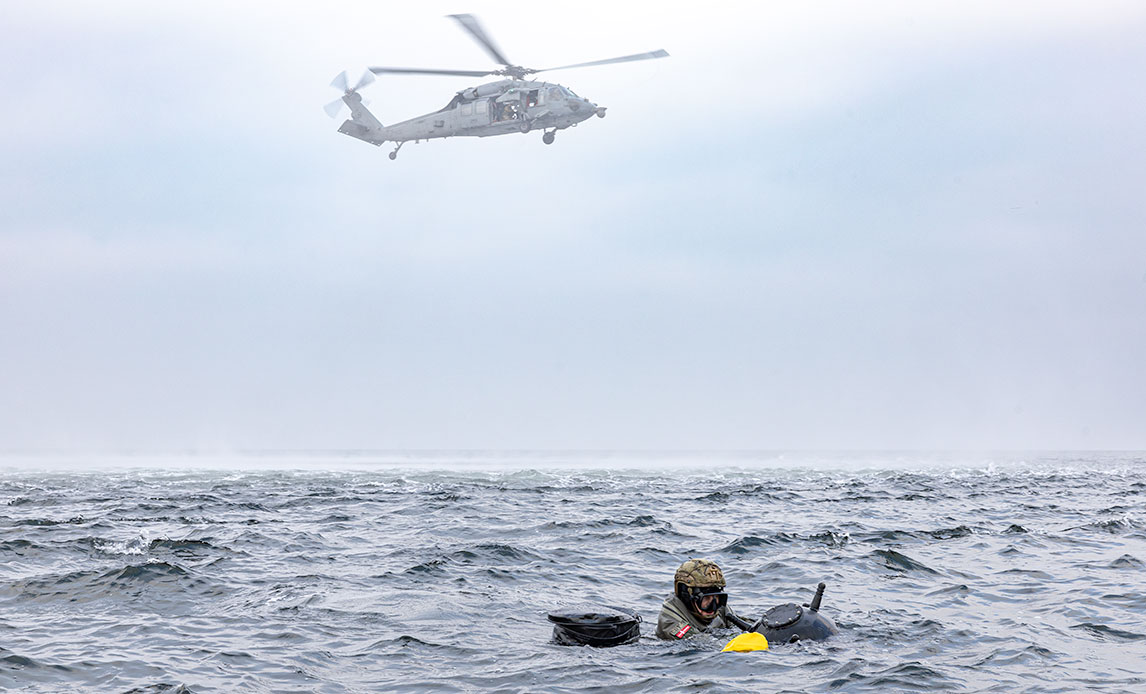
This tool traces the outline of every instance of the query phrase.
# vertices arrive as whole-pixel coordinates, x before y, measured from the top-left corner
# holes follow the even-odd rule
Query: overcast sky
[[[617,3],[392,3],[67,2],[6,0],[0,11],[0,449],[540,448],[563,449],[1146,448],[1146,5],[1140,2],[716,3],[629,2]],[[668,59],[545,74],[610,110],[543,145],[539,133],[409,144],[392,163],[386,151],[341,135],[321,107],[338,94],[327,85],[340,70],[385,64],[473,70],[496,66],[445,14],[473,11],[509,58],[524,66],[545,67],[665,48]],[[379,120],[391,123],[439,108],[475,79],[389,76],[365,91]]]

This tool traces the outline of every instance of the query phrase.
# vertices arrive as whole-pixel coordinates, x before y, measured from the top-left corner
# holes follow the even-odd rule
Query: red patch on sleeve
[[[692,627],[686,624],[685,626],[675,633],[675,637],[679,639],[684,637]]]

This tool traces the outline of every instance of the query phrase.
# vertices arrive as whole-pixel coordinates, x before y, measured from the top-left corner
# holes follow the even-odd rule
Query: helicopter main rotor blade
[[[510,61],[504,56],[489,37],[485,33],[477,19],[472,14],[456,14],[448,16],[454,19],[476,39],[486,50],[491,57],[498,63],[504,65],[511,65]]]
[[[663,48],[655,51],[614,58],[549,68],[534,70],[530,72],[541,72],[574,68],[593,66],[617,63],[637,61],[667,57],[670,55]]]
[[[479,77],[494,74],[490,71],[470,71],[405,68],[380,67],[369,67],[369,72],[376,74],[421,74],[444,75]]]

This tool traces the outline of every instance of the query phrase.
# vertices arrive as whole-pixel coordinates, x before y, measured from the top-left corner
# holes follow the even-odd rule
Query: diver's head
[[[717,564],[707,559],[690,559],[682,564],[677,570],[674,577],[674,591],[676,595],[698,619],[705,623],[711,621],[716,615],[718,610],[727,603],[723,573]]]

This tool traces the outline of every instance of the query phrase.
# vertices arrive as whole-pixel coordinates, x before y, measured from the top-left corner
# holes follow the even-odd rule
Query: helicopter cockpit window
[[[460,115],[471,115],[473,111],[473,103],[464,103],[459,105],[458,110]]]
[[[474,110],[475,114],[480,115],[488,113],[488,102],[485,100],[481,100],[474,103]]]
[[[564,95],[560,87],[550,87],[547,92],[547,100],[560,100],[564,98]]]

